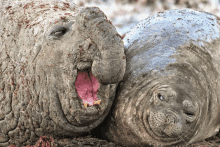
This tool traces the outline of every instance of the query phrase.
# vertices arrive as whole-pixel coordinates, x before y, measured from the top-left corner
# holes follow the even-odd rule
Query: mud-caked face
[[[69,17],[62,18],[57,22],[55,18],[52,22],[56,22],[49,25],[48,29],[45,34],[45,38],[41,53],[40,52],[41,60],[36,61],[38,62],[37,71],[41,71],[42,68],[45,71],[46,75],[40,72],[39,73],[42,77],[47,76],[48,83],[50,83],[47,88],[53,91],[49,97],[53,100],[56,99],[61,104],[61,113],[64,113],[68,121],[77,126],[86,126],[89,124],[93,124],[97,125],[107,115],[113,101],[117,83],[122,79],[125,69],[125,60],[122,42],[114,27],[107,21],[105,15],[97,8],[87,8],[82,10],[74,17],[67,18]],[[116,39],[114,41],[109,41],[108,37]],[[51,106],[55,112],[55,108],[60,106]]]
[[[30,145],[35,142],[37,138],[46,134],[54,137],[61,136],[74,136],[91,130],[100,124],[105,118],[109,112],[114,99],[117,83],[122,80],[125,70],[125,62],[124,49],[122,41],[116,30],[107,19],[102,11],[95,7],[81,9],[71,3],[59,1],[21,1],[9,3],[7,7],[0,10],[0,26],[1,62],[0,69],[1,73],[0,132],[0,146],[6,146],[9,144],[14,144],[20,146]]]
[[[123,43],[114,26],[109,22],[104,14],[100,9],[95,7],[87,8],[79,8],[73,4],[60,2],[53,4],[41,2],[37,3],[33,2],[18,6],[19,10],[15,11],[12,6],[8,7],[7,12],[5,16],[13,16],[13,23],[6,28],[13,31],[13,24],[17,22],[19,28],[16,33],[17,37],[20,41],[15,41],[18,45],[12,49],[9,45],[13,52],[16,51],[15,62],[23,66],[24,73],[28,80],[32,79],[35,91],[34,95],[38,97],[35,101],[41,108],[40,112],[45,113],[45,115],[49,115],[51,119],[65,130],[72,132],[79,133],[89,131],[102,122],[109,111],[114,98],[117,83],[122,80],[125,70],[125,59]],[[4,34],[5,38],[9,40],[7,36],[11,35]],[[18,12],[26,12],[22,14]],[[9,33],[11,31],[4,31]]]
[[[151,106],[147,111],[147,118],[146,125],[149,125],[149,130],[150,134],[157,138],[164,138],[161,140],[166,140],[166,138],[177,138],[181,140],[182,139],[186,141],[188,140],[190,136],[190,131],[192,134],[196,123],[196,121],[198,118],[198,107],[197,103],[191,101],[188,95],[184,94],[184,92],[180,90],[182,89],[176,90],[178,89],[173,89],[168,85],[162,85],[155,88],[157,89],[152,92],[152,95],[150,99]]]

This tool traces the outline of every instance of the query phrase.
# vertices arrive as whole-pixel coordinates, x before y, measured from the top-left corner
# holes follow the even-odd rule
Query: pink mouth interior
[[[77,79],[76,80],[75,84],[78,95],[83,101],[83,103],[86,103],[91,106],[94,105],[94,101],[98,101],[97,94],[99,87],[99,83],[97,79],[93,76],[91,72],[86,72],[78,71]]]

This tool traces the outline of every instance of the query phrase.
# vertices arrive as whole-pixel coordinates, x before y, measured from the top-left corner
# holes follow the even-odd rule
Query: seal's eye
[[[164,95],[163,97],[161,94],[158,94],[158,97],[161,101],[165,101]]]
[[[51,37],[52,35],[53,39],[60,39],[60,37],[62,37],[69,29],[70,28],[62,27],[58,27],[54,29],[53,29],[50,34]]]
[[[59,36],[60,36],[66,33],[66,30],[59,30],[61,31],[57,31],[53,34]]]

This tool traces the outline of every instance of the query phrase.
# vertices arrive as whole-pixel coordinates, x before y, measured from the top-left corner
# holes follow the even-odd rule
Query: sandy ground
[[[73,138],[54,139],[50,137],[43,136],[39,139],[35,145],[29,145],[25,147],[124,147],[119,145],[109,142],[106,140],[100,139],[91,135],[81,137]],[[209,139],[189,145],[181,146],[175,146],[178,147],[219,147],[220,145],[220,138],[216,136]],[[15,147],[17,146],[11,145],[7,147]]]

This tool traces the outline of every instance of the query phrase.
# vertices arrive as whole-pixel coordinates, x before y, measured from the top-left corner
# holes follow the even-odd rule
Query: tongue
[[[76,88],[79,98],[81,98],[83,100],[83,104],[87,107],[87,104],[91,106],[100,103],[100,101],[98,101],[97,94],[99,87],[99,83],[97,79],[93,76],[91,72],[88,73],[88,72],[79,71],[77,77],[75,84]]]

